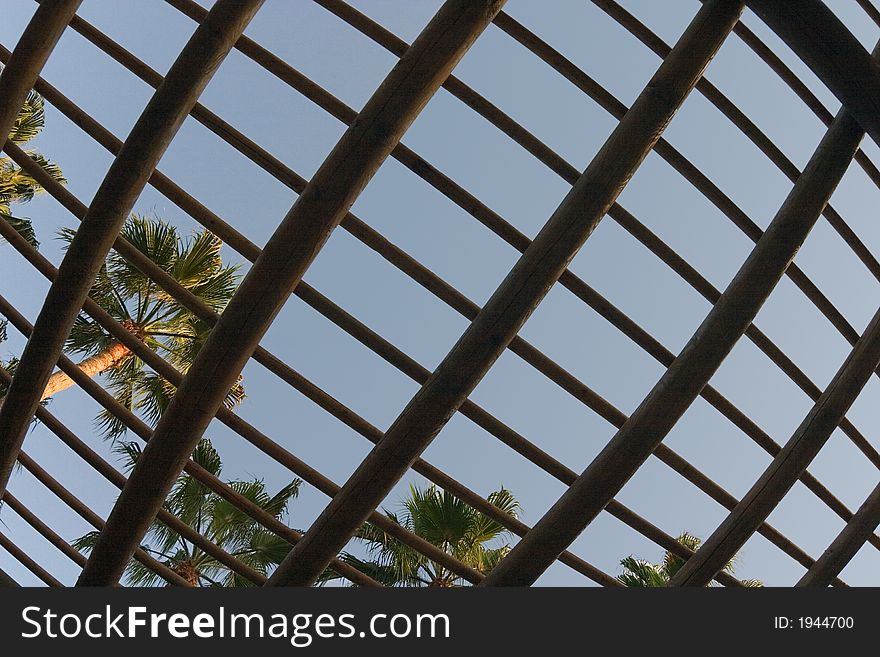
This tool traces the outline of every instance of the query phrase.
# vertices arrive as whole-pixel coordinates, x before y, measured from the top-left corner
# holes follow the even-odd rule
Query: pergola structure
[[[807,569],[797,585],[844,585],[838,574],[867,541],[880,551],[880,486],[853,512],[806,469],[837,427],[879,469],[880,453],[845,415],[880,363],[880,313],[860,335],[792,260],[822,215],[878,280],[880,263],[828,201],[853,159],[879,187],[880,172],[859,145],[865,135],[880,145],[880,66],[821,0],[706,0],[672,48],[612,0],[592,1],[664,60],[635,102],[628,108],[549,44],[503,11],[504,0],[447,0],[411,45],[340,0],[314,1],[400,58],[359,113],[242,33],[264,0],[217,0],[209,11],[191,0],[165,0],[199,26],[164,77],[76,14],[81,0],[38,0],[41,5],[13,51],[0,47],[0,132],[7,135],[31,87],[116,158],[89,206],[52,179],[17,146],[8,141],[3,150],[81,222],[69,250],[57,268],[1,221],[0,235],[52,284],[33,325],[0,295],[0,314],[29,340],[14,375],[0,371],[8,392],[0,408],[0,490],[5,504],[82,568],[78,586],[113,586],[133,556],[175,586],[189,583],[138,547],[156,517],[235,572],[259,585],[311,586],[329,565],[360,586],[379,583],[335,558],[366,520],[478,586],[529,586],[557,560],[601,585],[620,585],[615,578],[567,550],[574,540],[603,510],[687,562],[671,585],[742,585],[723,568],[753,533],[759,533]],[[522,254],[482,308],[350,212],[350,208],[387,157],[393,157]],[[572,186],[535,238],[530,239],[399,140],[441,86]],[[451,72],[491,22],[617,118],[619,124],[584,171],[579,170]],[[306,283],[303,275],[337,227],[351,234],[471,323],[432,373]],[[375,427],[259,344],[292,293],[421,386],[385,432]],[[309,181],[200,104],[198,97],[233,47],[349,127]],[[605,215],[634,236],[712,304],[712,309],[677,356],[567,267]],[[558,283],[661,363],[666,372],[629,417],[517,333],[544,297]],[[261,249],[155,167],[189,115],[299,196],[270,239]],[[726,289],[718,290],[616,200],[652,149],[754,242],[754,248]],[[575,472],[468,398],[507,348],[618,430],[584,472]],[[222,405],[224,396],[251,358],[375,445],[347,482],[334,482]],[[218,315],[118,234],[145,186],[151,185],[253,264],[226,310]],[[661,136],[675,113],[694,89],[719,109],[794,185],[767,229],[763,231],[697,167]],[[421,456],[455,413],[460,413],[568,488],[532,528],[504,513]],[[827,133],[802,171],[702,73],[731,32],[744,41],[826,124]],[[497,521],[522,538],[494,570],[484,575],[390,520],[376,509],[410,468]],[[186,376],[151,350],[87,296],[109,250],[114,249],[213,329]],[[331,500],[303,535],[279,521],[190,460],[190,454],[214,417]],[[156,91],[123,142],[40,77],[42,68],[65,28],[76,31]],[[178,390],[155,427],[123,407],[61,353],[74,320],[82,310]],[[743,335],[815,402],[788,442],[778,444],[708,382]],[[168,512],[162,502],[183,470],[294,547],[268,580]],[[700,396],[773,458],[746,495],[739,500],[662,442],[670,430]],[[794,283],[852,346],[852,352],[823,391],[752,321],[784,275]],[[696,553],[614,497],[652,454],[730,512]],[[56,365],[147,444],[127,480],[39,403],[40,395]],[[34,415],[120,492],[108,519],[100,518],[20,449]],[[5,488],[16,460],[102,534],[87,560]],[[822,555],[814,559],[766,520],[798,480],[846,524]],[[843,104],[835,118],[771,49],[738,20],[746,5],[791,47]],[[1,532],[0,545],[49,586],[60,583]],[[857,2],[879,26],[880,14],[868,0]],[[0,584],[16,584],[1,570]]]

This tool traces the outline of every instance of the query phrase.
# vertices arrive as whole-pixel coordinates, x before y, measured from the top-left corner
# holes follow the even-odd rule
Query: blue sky
[[[402,141],[526,234],[535,235],[568,190],[564,181],[446,91],[439,91]],[[353,212],[479,304],[486,300],[516,260],[516,251],[396,161],[389,159],[357,201]],[[616,125],[608,113],[499,29],[491,25],[454,72],[578,168],[583,169]],[[467,326],[464,319],[342,230],[336,231],[304,280],[431,370]],[[381,429],[389,426],[418,386],[296,298],[292,297],[262,344]],[[268,0],[246,33],[355,109],[359,109],[395,63],[395,57],[310,0]],[[676,354],[710,309],[706,301],[624,230],[606,217],[573,262],[572,269]],[[315,171],[345,126],[237,52],[232,52],[200,101],[307,178]],[[524,327],[522,335],[623,411],[632,412],[663,371],[656,361],[562,287],[556,286]],[[161,161],[160,170],[259,245],[266,241],[296,196],[190,118]],[[753,243],[660,157],[651,154],[619,200],[721,290],[733,276]],[[614,433],[612,426],[508,351],[480,384],[471,398],[575,471],[581,471]],[[660,64],[657,57],[588,0],[510,0],[504,10],[558,49],[628,106]],[[693,92],[666,132],[666,138],[696,164],[761,227],[767,226],[792,185],[705,97]],[[368,442],[252,362],[244,372],[248,397],[238,411],[245,419],[340,484],[368,452]],[[734,35],[706,71],[709,79],[736,103],[801,168],[825,132],[820,120]],[[424,457],[483,495],[504,484],[522,501],[524,521],[532,525],[562,492],[563,486],[466,419],[456,415],[430,447]],[[151,89],[69,29],[44,70],[44,78],[123,139],[151,95]],[[711,382],[778,442],[786,441],[811,406],[809,399],[748,341],[741,341]],[[666,443],[739,498],[771,458],[700,398],[670,433]],[[786,278],[755,321],[821,388],[825,386],[848,353],[848,344]],[[164,74],[196,25],[163,1],[85,0],[79,14]],[[653,458],[617,498],[673,536],[686,529],[705,538],[725,516],[725,509]],[[860,332],[878,306],[880,285],[823,219],[795,260]],[[47,108],[47,128],[34,144],[62,166],[72,191],[86,203],[92,198],[111,161],[109,154],[52,107]],[[102,516],[108,512],[116,492],[39,425],[27,436],[26,451]],[[810,470],[854,511],[877,482],[877,469],[837,430]],[[769,521],[814,557],[821,553],[844,523],[798,483]],[[576,553],[613,575],[623,555],[659,559],[662,550],[608,514],[602,514],[571,547]],[[851,167],[831,202],[874,253],[880,252],[880,227],[875,219],[878,191],[858,166]],[[285,484],[290,474],[217,423],[208,431],[224,458],[226,478],[264,476],[272,489]],[[0,291],[33,321],[48,286],[8,245],[0,245]],[[363,0],[352,4],[409,42],[440,6],[440,1]],[[781,586],[795,582],[804,569],[759,535],[741,551],[738,574]],[[17,473],[9,488],[68,540],[85,532],[88,526],[25,472]],[[674,43],[700,5],[694,0],[633,0],[621,3],[670,44]],[[78,569],[8,509],[3,512],[4,531],[65,583],[73,583]],[[77,389],[57,395],[50,408],[94,448],[110,455],[91,424],[98,406]],[[44,196],[19,211],[34,219],[45,255],[58,264],[62,255],[54,233],[76,222],[61,206]],[[833,113],[840,107],[831,93],[748,11],[743,18],[797,72]],[[879,383],[874,377],[847,415],[877,448]],[[11,50],[37,5],[33,0],[3,0],[0,42]],[[831,0],[829,4],[868,49],[879,31],[853,0]],[[879,551],[866,545],[841,576],[852,584],[880,584]],[[135,206],[190,230],[197,226],[181,210],[148,186]],[[291,525],[307,528],[328,499],[306,485],[292,509]],[[589,585],[589,581],[558,563],[538,582],[543,585]],[[0,566],[24,584],[37,581],[1,549]],[[392,492],[386,504],[393,507],[418,476],[412,474]],[[2,355],[19,353],[24,342],[12,331]],[[876,162],[879,149],[868,140],[862,145]],[[245,260],[228,250],[228,262]]]

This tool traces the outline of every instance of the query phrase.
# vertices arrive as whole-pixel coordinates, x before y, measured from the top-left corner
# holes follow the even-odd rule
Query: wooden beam
[[[820,0],[747,0],[748,5],[810,68],[849,111],[876,143],[880,144],[880,66],[836,15]]]
[[[21,502],[11,493],[11,492],[5,491],[2,501],[23,520],[55,547],[77,565],[81,568],[86,564],[86,557],[74,548]]]
[[[480,307],[349,212],[339,225],[414,280],[472,321]],[[532,241],[401,142],[390,154],[522,253]],[[302,281],[293,293],[385,360],[422,385],[431,373],[342,311]],[[198,102],[191,115],[247,158],[298,194],[304,190],[308,181]],[[235,45],[242,53],[348,125],[358,114],[312,81],[244,35]],[[508,348],[579,401],[619,428],[627,417],[552,360],[517,335]],[[568,269],[560,277],[559,282],[663,364],[669,366],[675,356]],[[460,409],[463,415],[567,485],[575,480],[577,475],[472,402],[466,401]],[[210,217],[157,170],[150,183],[253,263],[261,251],[230,226]],[[613,205],[608,214],[712,302],[721,294],[703,279],[694,284],[694,271],[679,258],[670,259],[670,249],[618,204]],[[151,86],[158,87],[164,81],[161,75],[83,19],[74,16],[70,26]],[[726,508],[732,509],[737,501],[674,452],[662,446],[654,453],[659,459]],[[674,538],[614,500],[605,510],[665,549],[685,559],[692,553]],[[701,394],[719,411],[773,457],[781,448],[717,391],[708,386]],[[112,136],[50,85],[39,81],[41,92],[76,124],[115,153]],[[559,65],[562,56],[501,11],[494,21],[565,76],[573,64]],[[822,392],[765,336],[751,325],[746,334],[809,395],[818,397]],[[531,145],[523,130],[515,131],[523,145],[568,182],[574,184],[581,174],[548,147]],[[803,477],[804,484],[846,522],[853,513],[808,472]],[[813,565],[807,554],[768,525],[759,529],[768,539],[801,564]],[[880,456],[848,420],[841,428],[875,464],[880,464]],[[190,0],[168,0],[199,23],[208,11]],[[488,119],[510,134],[510,118],[496,116],[500,111],[487,112],[485,103],[477,105]],[[39,179],[41,170],[27,164],[31,161],[12,151],[13,159]],[[474,92],[460,82],[453,88],[466,97]],[[53,192],[51,179],[43,186],[64,205],[71,206]],[[258,349],[253,356],[259,363],[271,356]],[[735,586],[737,580],[719,572],[724,582]],[[880,550],[880,536],[871,536],[871,543]],[[273,443],[268,453],[277,453],[279,446]],[[705,79],[699,80],[696,89],[702,89]],[[173,288],[165,290],[177,298]],[[212,325],[216,318],[206,318]]]

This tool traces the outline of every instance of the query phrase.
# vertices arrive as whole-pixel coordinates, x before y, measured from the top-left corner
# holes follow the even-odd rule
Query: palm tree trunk
[[[118,365],[123,359],[131,354],[130,350],[120,343],[113,341],[103,351],[80,362],[77,366],[80,370],[89,377],[94,377]],[[53,374],[50,378],[47,385],[42,394],[41,401],[66,389],[74,386],[75,382],[64,372],[59,371]]]
[[[187,560],[174,565],[172,569],[194,587],[200,586],[199,573],[198,569],[189,561]]]

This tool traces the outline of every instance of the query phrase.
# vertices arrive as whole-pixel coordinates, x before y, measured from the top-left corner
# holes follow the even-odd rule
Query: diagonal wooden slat
[[[470,319],[478,313],[479,307],[381,236],[350,212],[340,225],[362,241]],[[398,349],[378,337],[303,282],[294,290],[302,299],[391,364],[421,384],[429,378],[430,372]],[[528,343],[517,336],[510,344],[511,349],[580,401],[619,427],[627,417]],[[571,483],[577,475],[472,402],[466,401],[461,410],[464,415],[564,483]],[[192,115],[296,192],[301,193],[307,183],[273,157],[202,106],[196,103]],[[261,251],[229,226],[207,218],[157,170],[150,182],[250,260],[255,261]],[[239,425],[236,431],[259,448],[329,495],[334,495],[336,485],[318,478],[278,444],[266,439],[233,415],[221,412],[221,421],[229,425],[231,421]],[[161,84],[162,77],[79,17],[74,17],[70,25],[153,86]],[[692,553],[672,537],[618,502],[611,502],[608,512],[663,547],[685,559]],[[45,189],[76,216],[83,216],[84,206],[14,146],[7,145],[6,150],[12,159],[42,184]],[[37,86],[49,102],[59,105],[64,113],[113,152],[111,136],[90,117],[74,106],[55,89],[42,80]],[[217,321],[216,315],[151,264],[140,257],[136,264],[178,301],[212,325]],[[732,497],[676,454],[657,451],[659,459],[727,507],[732,507]],[[482,579],[429,544],[413,545],[414,535],[404,535],[399,538],[420,551],[434,553],[431,558],[471,581]],[[800,563],[811,565],[812,559],[770,527],[763,527],[769,539]],[[808,485],[847,520],[853,515],[820,484],[805,476]],[[253,357],[262,364],[275,358],[259,347]],[[384,528],[388,521],[380,514],[372,514],[371,521]],[[414,159],[423,164],[412,168],[422,172],[427,166],[422,159],[412,154],[404,160]],[[718,577],[727,585],[737,585],[737,580],[721,573]],[[567,270],[561,280],[571,279],[586,287]],[[125,253],[136,257],[124,244],[116,244]],[[386,530],[399,535],[400,528],[392,525]],[[254,44],[243,36],[237,45]],[[466,494],[461,498],[472,504],[474,496]],[[285,69],[282,63],[274,62],[274,70]],[[355,111],[349,110],[348,123],[354,119]],[[522,235],[523,251],[530,241]],[[399,144],[391,154],[407,149]]]
[[[332,497],[338,490],[338,486],[227,409],[220,408],[218,419],[308,483]],[[460,562],[434,545],[402,528],[382,514],[374,513],[370,520],[378,527],[467,580],[476,583],[482,579],[482,574]],[[59,361],[60,368],[79,386],[145,441],[150,439],[152,430],[120,404],[63,355]],[[172,524],[174,530],[249,580],[265,583],[265,577],[238,561],[160,507],[159,519]],[[99,460],[103,474],[109,469],[114,475],[107,477],[122,490],[127,480],[84,445],[44,409],[37,407],[37,418],[44,422],[56,435],[90,461]],[[24,337],[30,337],[33,328],[0,294],[0,315],[6,316]],[[152,262],[136,259],[146,274],[166,282]],[[55,184],[46,186],[56,193],[60,192],[75,205],[76,201],[65,189]],[[201,306],[197,311],[210,314],[209,318],[212,324],[217,318],[210,309]],[[120,238],[118,245],[124,253],[130,253],[131,247]],[[176,386],[182,379],[182,375],[170,375],[169,382]],[[168,363],[159,370],[167,375],[173,368]],[[179,290],[170,285],[170,293],[183,297]],[[156,363],[161,359],[154,353],[149,362]],[[0,382],[9,377],[0,368]]]
[[[698,83],[696,88],[750,140],[793,184],[802,172],[764,132],[719,89],[707,79],[703,77]],[[880,263],[874,255],[839,213],[829,203],[823,211],[823,216],[876,279],[880,280]],[[666,43],[613,0],[592,0],[596,4],[662,58],[668,53],[669,47]],[[877,170],[870,167],[864,167],[869,176]],[[860,149],[855,158],[866,155]],[[74,27],[75,19],[70,25]]]
[[[72,561],[81,568],[86,564],[86,557],[75,549],[53,530],[25,505],[21,502],[10,492],[6,490],[2,501],[29,525]]]
[[[300,538],[300,534],[239,493],[197,464],[189,460],[184,469],[191,476],[270,531],[294,545]],[[173,383],[181,381],[182,375],[112,317],[88,296],[83,308],[99,325],[161,375]],[[48,261],[5,222],[0,222],[0,234],[48,280],[53,282],[58,272]],[[89,377],[71,370],[72,376],[82,388],[90,394],[94,393],[99,403],[106,403],[112,407],[107,410],[118,412],[123,407]],[[339,562],[332,567],[361,586],[380,586],[376,581],[345,563]],[[150,439],[152,432],[144,422],[129,410],[121,418],[137,436],[145,441]],[[37,415],[42,414],[38,406]]]
[[[89,447],[46,409],[39,406],[35,417],[64,443],[112,484],[121,490],[126,480],[124,476]],[[258,585],[264,583],[265,577],[229,554],[175,516],[163,508],[158,515],[159,520],[197,547],[242,576]],[[93,395],[103,401],[113,398],[89,378],[68,358],[62,356],[59,362],[62,371],[66,372],[75,382],[91,394],[98,390],[103,392],[104,398],[99,394]],[[28,321],[0,294],[0,316],[6,317],[13,326],[27,339],[31,335],[32,328]],[[0,382],[8,385],[12,377],[0,367]],[[23,460],[20,452],[19,461]]]
[[[260,347],[254,357],[267,369],[369,440],[375,444],[381,437],[380,431],[276,358]],[[179,385],[184,376],[112,318],[88,298],[84,308],[102,327],[173,385]],[[419,461],[413,468],[431,481],[451,492],[464,501],[518,535],[525,535],[529,527],[492,505],[485,499],[428,463]],[[244,499],[233,494],[226,485],[190,462],[186,468],[189,473],[268,529],[292,543],[299,541],[299,535]],[[127,425],[135,434],[146,441],[152,436],[152,430],[130,411],[123,408],[93,380],[69,367],[67,372],[90,395]],[[225,408],[221,408],[216,416],[227,426],[260,449],[290,468],[293,461],[273,442]],[[50,281],[57,275],[55,268],[7,224],[0,223],[0,234],[33,266]],[[564,553],[559,560],[577,571],[604,585],[615,585],[616,580],[573,554]],[[76,216],[80,215],[80,202],[50,177],[41,177],[37,168],[30,169],[54,196]],[[344,563],[339,561],[332,567],[360,585],[377,586],[376,582]],[[404,542],[425,551],[424,540],[384,524],[379,517],[374,517],[375,523],[398,537]],[[173,291],[175,284],[167,280],[167,273],[157,271],[154,264],[137,260],[138,265]],[[448,555],[439,562],[448,564],[452,572],[461,572],[465,579],[471,579],[470,573],[456,566],[452,557]],[[7,144],[7,150],[18,157],[18,152]],[[214,322],[216,317],[205,315],[207,321]],[[737,583],[733,578],[725,578],[726,583]],[[306,472],[292,468],[305,478]],[[18,159],[27,166],[27,158]],[[324,491],[319,482],[312,482]],[[638,523],[650,525],[639,518]],[[185,294],[179,294],[180,298],[185,300]]]
[[[873,532],[880,514],[880,485],[855,515],[804,469],[810,459],[802,455],[801,480],[848,524],[822,557],[814,561],[766,523],[756,529],[809,569],[800,585],[828,585],[867,539],[877,546],[878,538]],[[341,225],[382,257],[471,320],[480,310],[460,293],[352,215],[346,215]],[[296,295],[400,371],[424,384],[430,374],[410,357],[304,283],[296,287]],[[531,242],[444,174],[401,145],[392,152],[405,165],[516,248],[524,252]],[[579,173],[503,112],[451,75],[443,85],[565,179],[575,183]],[[550,46],[502,13],[495,23],[616,115],[621,117],[627,109],[553,50]],[[508,347],[559,386],[620,428],[628,418],[529,344],[515,337]],[[266,351],[257,348],[255,360],[372,442],[380,442],[381,432]],[[564,272],[565,286],[668,368],[676,359],[657,340],[570,272]],[[569,484],[577,480],[576,474],[482,409],[465,400],[462,413],[557,479]],[[608,214],[713,304],[722,296],[637,219],[615,204]],[[761,238],[761,230],[698,169],[661,138],[655,150],[754,240]],[[191,114],[296,193],[305,189],[305,181],[210,112],[196,106]],[[352,111],[270,53],[243,37],[236,46],[345,123]],[[697,86],[791,179],[800,172],[745,115],[704,79]],[[307,472],[315,486],[332,496],[338,487],[242,420],[236,417],[220,419],[272,458],[293,470]],[[827,125],[833,118],[803,83],[742,23],[733,28]],[[836,52],[821,52],[843,26],[834,24],[793,36],[801,43],[814,70],[826,65],[825,78],[832,81],[846,63]],[[255,261],[261,251],[162,175],[153,174],[158,189],[170,191],[170,199],[206,225],[215,222],[229,231],[231,246],[243,246],[245,256]],[[661,443],[654,455],[734,513],[750,500],[739,501]],[[708,385],[700,394],[768,453],[781,458],[786,453],[749,418]],[[339,0],[316,1],[398,55],[405,53],[406,43]],[[744,333],[812,399],[826,399],[817,386],[753,324]],[[793,264],[786,272],[852,345],[865,342],[839,311]],[[879,262],[840,216],[828,205],[823,210],[834,228],[876,278]],[[669,48],[611,0],[593,0],[663,57]],[[607,510],[666,549],[672,538],[612,499]],[[486,501],[421,459],[414,460],[412,469],[479,506]],[[866,437],[841,415],[841,429],[875,465],[880,464],[880,455]],[[560,560],[603,584],[616,582],[565,551]],[[186,0],[167,1],[200,22],[205,12]],[[876,184],[880,174],[861,149],[854,157]],[[150,429],[134,416],[126,417],[136,433],[149,440]],[[790,10],[779,2],[754,0],[753,5],[765,5],[784,14]],[[528,540],[530,528],[518,521],[507,526]],[[106,137],[84,128],[111,151],[118,150]],[[787,17],[789,22],[818,25],[810,16]],[[872,19],[877,12],[868,0],[856,0]],[[710,571],[697,555],[690,568]],[[162,81],[146,67],[135,74]],[[824,9],[819,2],[807,2],[808,12]],[[866,93],[844,79],[850,94]],[[735,532],[751,535],[755,528],[744,529],[741,520]],[[49,573],[42,571],[45,582],[59,585]],[[46,273],[29,255],[22,255]],[[825,62],[810,61],[817,56]]]
[[[19,460],[24,467],[28,471],[50,491],[94,528],[99,531],[104,528],[104,522],[99,516],[68,489],[62,485],[23,451],[19,455]],[[188,588],[193,585],[165,564],[159,561],[139,547],[133,555],[135,559],[157,574],[170,585]]]

